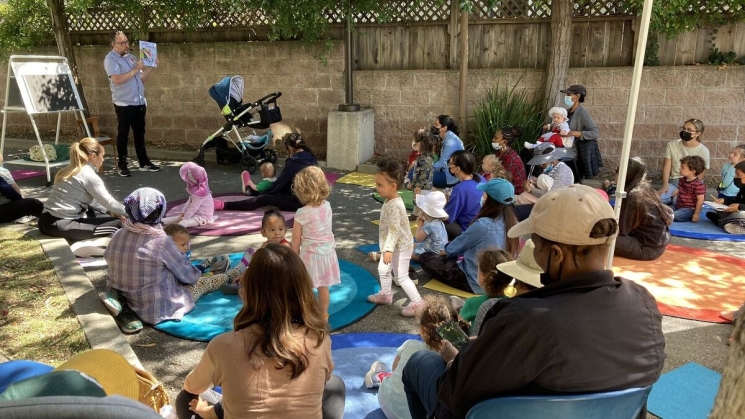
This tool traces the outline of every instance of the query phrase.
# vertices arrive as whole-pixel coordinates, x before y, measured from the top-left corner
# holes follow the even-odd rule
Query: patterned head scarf
[[[167,210],[165,197],[161,192],[153,188],[145,187],[136,190],[124,199],[124,204],[127,216],[132,222],[150,225],[159,225]],[[159,209],[157,217],[148,218]]]
[[[187,162],[180,168],[179,173],[182,179],[187,185],[186,189],[189,194],[198,197],[205,197],[210,195],[210,191],[208,183],[208,178],[204,168],[192,162]]]

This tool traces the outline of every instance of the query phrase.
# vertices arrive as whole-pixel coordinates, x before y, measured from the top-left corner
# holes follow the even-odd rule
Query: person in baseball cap
[[[581,185],[572,185],[549,192],[538,200],[529,218],[511,228],[507,234],[512,238],[530,234],[535,246],[534,255],[536,263],[544,273],[540,274],[541,287],[512,298],[500,299],[486,314],[477,338],[464,345],[460,350],[445,341],[439,353],[422,351],[412,354],[403,371],[403,380],[413,417],[434,416],[438,418],[465,417],[474,405],[484,400],[516,394],[522,395],[596,393],[616,389],[645,388],[655,383],[660,377],[666,357],[661,315],[654,297],[642,286],[614,275],[613,271],[605,268],[605,257],[618,229],[612,209],[594,189]],[[426,379],[421,379],[423,370],[428,372]],[[647,417],[643,408],[640,417]]]

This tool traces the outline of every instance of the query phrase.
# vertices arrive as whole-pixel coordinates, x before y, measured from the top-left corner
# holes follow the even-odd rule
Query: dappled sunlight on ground
[[[744,271],[745,261],[703,250],[671,245],[659,260],[648,262],[633,261],[621,258],[614,258],[613,270],[618,275],[644,285],[661,304],[701,310],[733,310],[739,307],[745,294],[745,276]]]

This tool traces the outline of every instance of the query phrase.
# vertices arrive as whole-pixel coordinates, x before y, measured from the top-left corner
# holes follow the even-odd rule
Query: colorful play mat
[[[219,218],[211,224],[197,227],[192,227],[188,229],[191,234],[196,235],[219,236],[233,236],[257,233],[261,230],[261,223],[264,213],[264,209],[258,209],[253,211],[216,211],[215,214]],[[188,198],[167,203],[168,209],[167,216],[178,215],[183,208]],[[214,196],[214,198],[228,202],[239,201],[250,197],[246,195],[232,193],[234,194],[219,194]],[[295,212],[282,212],[287,224],[287,228],[291,228],[293,224]]]
[[[648,262],[631,260],[618,257],[614,257],[613,268],[616,275],[632,280],[646,287],[656,299],[661,313],[665,315],[709,322],[726,322],[719,317],[719,312],[725,310],[735,310],[742,304],[745,297],[745,260],[704,250],[670,244],[661,258]]]
[[[706,217],[705,213],[711,210],[704,206],[701,213],[700,219],[697,223],[689,222],[673,222],[670,228],[671,235],[679,237],[704,240],[729,241],[740,242],[745,240],[745,235],[737,235],[726,232],[724,228],[713,223]]]
[[[243,304],[237,295],[225,295],[218,291],[203,296],[197,301],[195,309],[183,317],[181,321],[168,321],[157,324],[154,328],[177,337],[199,341],[209,341],[217,335],[233,330],[233,320]],[[344,260],[339,260],[341,271],[341,284],[333,286],[329,288],[331,300],[329,311],[330,316],[329,323],[332,331],[342,328],[359,320],[371,312],[376,306],[367,301],[367,296],[378,292],[380,288],[376,279],[366,270],[359,266]],[[230,257],[232,266],[236,266],[243,253],[232,253]]]

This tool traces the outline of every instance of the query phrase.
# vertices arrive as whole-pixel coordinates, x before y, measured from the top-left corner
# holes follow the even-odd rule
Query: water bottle
[[[165,405],[160,409],[159,414],[165,419],[178,419],[175,409],[170,405]]]

